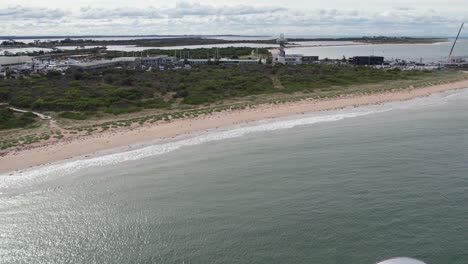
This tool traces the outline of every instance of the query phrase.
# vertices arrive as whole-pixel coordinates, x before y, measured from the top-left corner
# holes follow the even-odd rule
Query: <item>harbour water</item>
[[[453,40],[446,42],[431,44],[387,44],[365,45],[324,46],[320,47],[296,47],[287,49],[287,53],[310,55],[319,56],[322,60],[323,58],[336,59],[342,59],[344,55],[347,58],[355,56],[368,56],[372,55],[385,57],[388,60],[396,59],[426,63],[446,61],[451,48],[453,44]],[[459,39],[453,53],[454,56],[468,56],[468,39]]]
[[[0,263],[340,263],[372,263],[395,256],[415,257],[431,264],[464,264],[468,262],[466,233],[468,226],[468,90],[457,90],[409,101],[309,114],[214,131],[178,141],[146,146],[136,150],[70,162],[10,175],[0,175]]]
[[[307,42],[293,42],[298,45],[286,49],[287,54],[301,54],[307,56],[317,56],[321,59],[327,58],[332,59],[342,59],[344,55],[347,58],[355,56],[368,56],[372,55],[385,57],[386,60],[392,60],[396,59],[419,62],[430,63],[445,61],[452,46],[453,42],[451,41],[432,44],[378,44],[372,45],[349,41],[311,41]],[[125,46],[123,45],[110,45],[106,47],[110,50],[128,52],[140,52],[151,49],[174,50],[186,49],[209,48],[241,47],[260,48],[276,48],[278,45],[267,44],[245,43],[237,43],[233,44],[216,44],[160,47],[139,47],[132,45]],[[453,54],[455,56],[468,56],[468,39],[460,39],[455,48]],[[76,49],[75,45],[74,46],[60,47],[62,49]],[[92,45],[87,48],[92,48]]]
[[[338,42],[336,41],[321,41],[295,42],[296,46],[285,49],[288,54],[301,54],[307,56],[317,56],[321,59],[327,58],[332,59],[342,59],[343,56],[347,58],[355,56],[368,56],[372,55],[385,57],[386,60],[392,60],[397,59],[417,62],[430,63],[445,62],[454,40],[449,40],[448,42],[444,42],[432,44],[379,44],[373,45],[347,41]],[[270,44],[248,43],[236,43],[232,44],[218,44],[198,45],[176,46],[150,47],[138,47],[134,45],[108,45],[107,49],[112,51],[133,52],[143,52],[150,49],[175,50],[186,49],[211,48],[239,47],[262,48],[276,48],[278,45]],[[468,39],[460,39],[455,48],[453,54],[455,56],[468,56]],[[48,52],[52,49],[42,48],[18,48],[16,49],[4,49],[0,54],[6,51],[11,53],[41,51]],[[60,49],[67,50],[75,50],[78,46],[61,46]],[[97,46],[87,46],[84,48],[93,48]]]

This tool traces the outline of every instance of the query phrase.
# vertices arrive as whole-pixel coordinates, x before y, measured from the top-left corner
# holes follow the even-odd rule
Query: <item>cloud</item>
[[[397,6],[392,8],[395,10],[404,11],[415,10],[415,8],[414,7],[402,6]]]
[[[226,16],[230,16],[249,15],[271,13],[285,11],[288,9],[281,7],[257,7],[241,5],[233,6],[227,6],[217,7],[198,3],[178,2],[175,9],[171,12],[180,16],[217,16],[221,15]]]
[[[81,7],[78,17],[82,19],[95,19],[136,18],[147,19],[170,18],[180,18],[188,16],[198,17],[217,16],[232,16],[249,15],[271,13],[284,11],[288,10],[281,7],[258,7],[241,5],[216,7],[211,5],[205,5],[198,3],[178,2],[174,8],[157,8],[153,7],[141,8],[124,7],[112,8],[103,8]]]
[[[26,19],[57,19],[62,18],[68,14],[69,12],[59,9],[28,7],[21,6],[11,6],[4,8],[0,8],[0,17],[4,22],[8,19],[13,19],[17,18]]]
[[[178,2],[172,6],[129,7],[116,6],[111,8],[92,6],[71,10],[17,6],[5,8],[0,8],[0,31],[4,34],[18,35],[73,34],[79,35],[90,34],[242,34],[276,34],[283,32],[289,35],[352,35],[356,36],[369,35],[444,35],[457,29],[459,22],[466,18],[461,15],[446,14],[430,9],[419,9],[400,7],[373,11],[331,9],[294,9],[275,6],[241,5],[212,5],[189,2]],[[60,18],[60,27],[56,26]]]
[[[108,8],[101,8],[81,7],[78,17],[82,19],[102,19],[125,18],[142,18],[153,19],[162,17],[161,14],[161,10],[156,9],[152,7],[143,9],[124,7],[126,8],[119,7],[110,9]]]

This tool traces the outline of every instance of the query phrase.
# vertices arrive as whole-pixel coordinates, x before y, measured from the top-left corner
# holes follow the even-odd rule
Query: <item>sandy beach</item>
[[[9,172],[68,159],[79,156],[96,154],[103,151],[159,139],[168,139],[173,137],[206,131],[212,129],[230,126],[236,124],[300,114],[308,112],[331,110],[351,106],[378,104],[393,101],[401,101],[426,96],[435,93],[456,89],[468,88],[468,80],[420,88],[407,89],[390,92],[362,95],[356,95],[325,99],[308,99],[300,101],[281,104],[264,104],[246,109],[225,111],[213,114],[186,119],[178,119],[167,123],[157,124],[145,124],[135,128],[104,132],[81,137],[70,140],[18,151],[13,150],[0,158],[0,173]]]

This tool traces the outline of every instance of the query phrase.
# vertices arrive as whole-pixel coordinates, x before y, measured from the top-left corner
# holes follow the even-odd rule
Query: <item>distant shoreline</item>
[[[277,104],[261,104],[245,109],[224,111],[192,118],[179,119],[168,122],[156,124],[145,124],[141,126],[99,133],[58,142],[53,142],[34,148],[10,151],[0,158],[0,173],[5,173],[86,155],[92,155],[104,151],[161,139],[169,139],[184,135],[191,135],[209,130],[257,121],[303,114],[307,112],[314,112],[338,109],[351,106],[359,106],[377,104],[394,101],[402,101],[427,96],[431,94],[456,89],[468,88],[468,79],[459,81],[417,88],[396,90],[388,92],[354,95],[347,95],[339,97],[323,99],[305,99],[300,101]]]
[[[154,47],[198,45],[228,44],[249,43],[254,44],[277,45],[276,37],[243,36],[201,35],[175,35],[173,36],[101,36],[90,37],[82,36],[76,37],[36,38],[41,41],[37,43],[30,42],[25,44],[20,40],[32,40],[35,38],[5,37],[0,37],[0,42],[9,42],[0,47],[13,47],[17,48],[26,47],[55,47],[75,45],[83,46],[96,45],[102,46],[113,45],[135,45],[141,47]],[[371,44],[427,44],[448,41],[448,38],[425,38],[421,37],[417,38],[409,37],[389,37],[382,36],[378,37],[339,37],[335,38],[331,37],[325,38],[288,38],[289,42],[316,41],[334,41],[341,42],[350,41]],[[9,41],[9,39],[15,39],[19,41]],[[237,39],[228,39],[230,38],[239,38]]]

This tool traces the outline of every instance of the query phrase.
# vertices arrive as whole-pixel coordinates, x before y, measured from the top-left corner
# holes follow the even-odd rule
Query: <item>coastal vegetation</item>
[[[190,70],[163,70],[155,69],[149,72],[144,70],[127,69],[85,70],[70,70],[64,75],[50,71],[47,75],[31,74],[28,78],[0,80],[0,100],[17,107],[41,111],[65,112],[60,117],[76,119],[84,119],[86,115],[78,115],[77,112],[101,112],[113,114],[119,114],[137,112],[143,109],[169,109],[175,104],[195,105],[215,103],[222,100],[262,94],[276,93],[339,91],[350,85],[374,83],[390,80],[405,79],[433,74],[431,71],[420,71],[384,70],[367,67],[339,66],[335,65],[311,65],[266,67],[262,65],[245,65],[241,67],[213,67],[205,66],[195,67]],[[283,89],[274,88],[272,77],[281,82]]]
[[[35,123],[36,119],[35,115],[29,112],[26,113],[16,114],[11,110],[5,107],[0,106],[0,129],[5,129],[22,128],[30,126]]]
[[[137,112],[143,109],[168,109],[182,105],[191,105],[212,104],[223,100],[261,94],[302,92],[319,94],[328,91],[341,92],[351,85],[375,83],[384,81],[415,78],[433,75],[432,71],[405,71],[397,69],[385,70],[368,67],[358,67],[338,65],[317,65],[288,66],[284,65],[272,67],[260,65],[245,65],[241,67],[219,67],[201,66],[188,70],[163,70],[155,69],[150,71],[131,69],[81,70],[70,70],[64,75],[50,71],[47,75],[33,74],[26,78],[0,80],[0,101],[7,102],[12,106],[40,111],[64,112],[59,117],[75,119],[85,119],[86,115],[77,113],[101,112],[113,114],[119,114]],[[272,80],[281,81],[281,89]]]
[[[58,115],[60,118],[64,118],[76,120],[85,120],[87,117],[87,115],[85,114],[75,112],[65,111],[66,112],[62,112]]]
[[[17,107],[31,109],[39,111],[68,111],[81,112],[100,111],[113,114],[136,112],[142,109],[161,109],[170,108],[172,103],[178,101],[184,104],[196,105],[206,103],[211,103],[224,99],[264,93],[273,92],[268,70],[260,66],[252,65],[245,67],[196,67],[189,71],[181,70],[170,70],[164,71],[157,69],[150,72],[142,70],[116,69],[111,69],[100,71],[69,71],[66,75],[56,74],[50,71],[47,75],[33,74],[27,78],[0,80],[0,100]],[[68,113],[66,117],[73,116]]]
[[[280,67],[275,71],[278,77],[285,89],[283,91],[288,93],[297,92],[341,91],[346,87],[351,85],[375,83],[391,80],[407,79],[429,75],[433,72],[429,71],[417,71],[394,69],[385,70],[362,66],[358,67],[339,65],[325,65],[304,65],[300,67]]]

